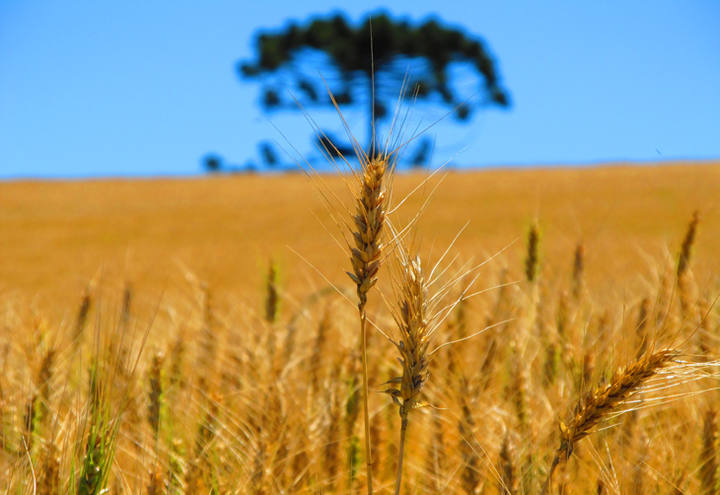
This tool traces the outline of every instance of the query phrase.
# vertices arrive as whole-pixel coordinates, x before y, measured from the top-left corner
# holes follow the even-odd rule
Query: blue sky
[[[336,4],[313,0],[298,2],[251,2],[130,1],[121,2],[0,0],[0,177],[62,177],[194,174],[201,172],[200,159],[208,152],[216,152],[237,165],[258,157],[256,143],[266,138],[289,150],[291,144],[304,154],[311,153],[309,124],[296,112],[265,116],[258,107],[259,85],[238,80],[235,70],[236,61],[252,57],[254,32],[259,28],[280,28],[288,19],[305,20],[312,15],[330,13]],[[418,22],[433,14],[447,23],[483,37],[499,64],[499,70],[515,104],[509,111],[490,110],[477,115],[469,125],[460,126],[447,119],[429,131],[437,143],[434,164],[450,159],[458,166],[557,164],[720,158],[720,3],[712,1],[496,2],[446,2],[417,0],[393,2],[389,13]],[[344,10],[354,20],[385,5],[380,3],[350,6]],[[350,124],[362,135],[365,120],[359,112],[349,115]],[[430,122],[443,112],[439,110],[418,117]],[[331,114],[318,113],[318,118],[336,120]]]

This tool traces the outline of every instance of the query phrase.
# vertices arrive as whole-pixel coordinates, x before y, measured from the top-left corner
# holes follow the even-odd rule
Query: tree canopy
[[[390,115],[389,104],[399,96],[402,83],[406,82],[405,96],[449,107],[457,120],[467,121],[478,108],[488,105],[507,107],[510,103],[508,93],[502,85],[494,60],[481,39],[444,25],[432,18],[416,26],[405,19],[394,19],[386,13],[367,16],[357,27],[340,14],[314,18],[303,24],[291,22],[278,31],[261,31],[256,38],[256,58],[239,62],[238,69],[242,79],[259,81],[262,85],[261,103],[265,111],[331,105],[323,77],[339,106],[356,105],[367,108],[368,144],[371,137],[373,119],[379,124]],[[480,76],[480,85],[474,91],[474,95],[460,94],[450,71],[454,63],[464,64]],[[371,39],[373,62],[371,64]]]

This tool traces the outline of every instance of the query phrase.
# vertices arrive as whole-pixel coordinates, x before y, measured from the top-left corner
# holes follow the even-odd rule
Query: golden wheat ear
[[[401,489],[404,452],[409,411],[422,406],[420,393],[428,377],[428,351],[429,341],[428,294],[426,281],[419,257],[402,260],[403,270],[397,311],[395,319],[400,332],[400,339],[395,343],[400,355],[399,360],[402,365],[402,375],[390,381],[399,388],[391,388],[388,392],[398,406],[401,420],[400,440],[397,467],[395,494],[399,494]]]
[[[386,219],[386,185],[388,169],[388,161],[383,155],[363,163],[360,190],[356,198],[356,205],[353,220],[354,228],[351,232],[353,243],[350,248],[352,272],[346,272],[355,284],[358,301],[357,307],[360,320],[361,346],[363,385],[363,408],[365,428],[365,443],[368,493],[372,494],[372,458],[370,440],[370,421],[368,404],[367,321],[366,305],[369,291],[376,283],[384,245],[381,240]]]
[[[560,463],[567,461],[572,454],[577,442],[591,433],[599,423],[611,416],[620,412],[621,407],[652,378],[658,374],[662,369],[672,364],[679,354],[675,349],[665,349],[659,351],[646,354],[625,368],[617,371],[610,382],[605,386],[597,387],[590,393],[579,401],[574,408],[575,412],[568,423],[560,422],[559,426],[560,430],[561,442],[550,467],[543,491],[544,495],[549,493],[554,471]]]

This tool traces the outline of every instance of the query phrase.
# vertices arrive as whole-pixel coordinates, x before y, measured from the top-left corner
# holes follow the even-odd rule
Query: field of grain
[[[720,401],[717,392],[720,315],[713,304],[720,293],[720,163],[676,164],[466,172],[396,174],[381,201],[356,202],[360,185],[350,177],[231,176],[185,179],[0,182],[0,481],[4,493],[161,493],[365,493],[372,477],[373,493],[718,493],[716,430]],[[376,246],[370,248],[365,233],[351,265],[353,216],[372,203],[388,214]],[[367,359],[363,367],[361,320],[366,315]],[[378,285],[362,284],[375,277],[372,263],[379,260]],[[367,306],[357,307],[360,294],[367,295]],[[378,216],[365,210],[366,224]],[[410,222],[401,238],[392,235]],[[366,441],[373,452],[369,470]],[[363,420],[366,396],[369,421]]]

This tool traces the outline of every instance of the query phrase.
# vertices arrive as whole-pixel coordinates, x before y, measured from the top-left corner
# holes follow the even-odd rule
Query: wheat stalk
[[[372,495],[372,457],[370,441],[370,432],[368,402],[367,332],[367,316],[366,309],[368,293],[377,281],[377,274],[380,266],[383,247],[380,238],[385,223],[386,211],[386,194],[385,187],[388,169],[388,157],[380,154],[370,159],[362,159],[362,175],[359,195],[357,196],[352,233],[354,245],[350,247],[352,271],[347,273],[356,285],[356,291],[358,298],[358,310],[360,321],[363,392],[362,390],[365,437],[365,447],[367,475],[367,494]]]
[[[710,407],[706,412],[703,421],[702,444],[699,475],[701,487],[701,494],[706,495],[712,495],[717,493],[717,472],[718,470],[716,448],[717,436],[717,411]]]
[[[399,408],[399,414],[401,418],[400,443],[399,448],[395,490],[396,495],[400,493],[402,482],[402,470],[409,411],[421,406],[420,393],[428,377],[428,349],[430,336],[429,329],[428,300],[427,287],[419,257],[402,261],[403,275],[400,290],[399,309],[395,319],[400,331],[400,340],[394,343],[400,354],[400,361],[402,365],[402,375],[389,381],[400,387],[387,390]]]
[[[458,448],[462,460],[461,485],[466,494],[473,495],[480,483],[480,474],[479,469],[480,459],[477,453],[478,451],[474,434],[474,430],[476,423],[468,402],[466,387],[461,387],[461,393],[459,398],[461,413],[457,426],[460,438]]]

